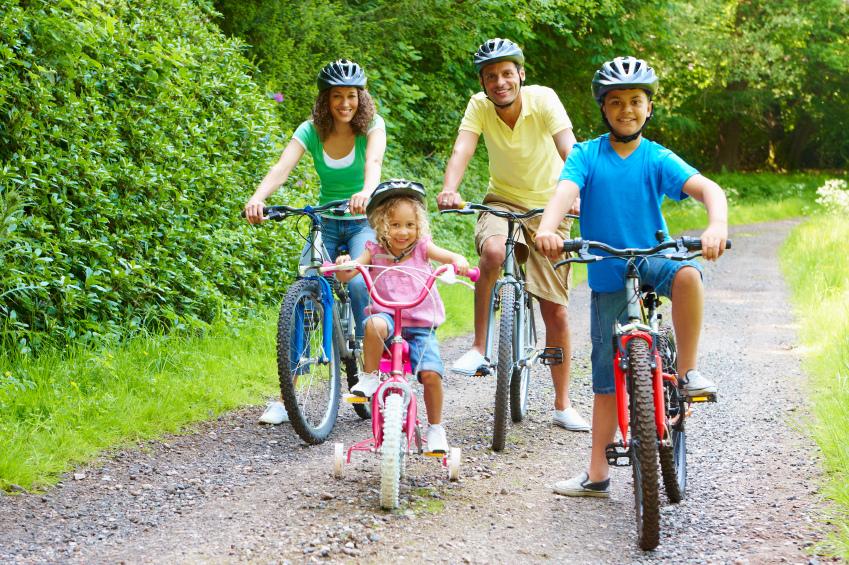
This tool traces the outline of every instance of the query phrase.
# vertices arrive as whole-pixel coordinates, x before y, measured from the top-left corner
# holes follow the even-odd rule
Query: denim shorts
[[[607,293],[591,292],[591,318],[590,322],[592,349],[591,357],[593,392],[597,394],[615,394],[613,358],[613,331],[616,320],[622,323],[627,322],[627,305],[625,290]],[[689,266],[698,270],[701,275],[703,268],[697,261],[678,261],[657,257],[639,260],[638,267],[642,285],[651,285],[659,295],[671,298],[671,289],[673,280],[676,274],[682,267]]]
[[[406,327],[402,329],[401,335],[409,344],[410,363],[414,374],[418,376],[424,371],[432,371],[442,377],[444,373],[444,366],[439,351],[438,342],[436,338],[435,331],[428,327]],[[394,320],[392,316],[386,313],[378,313],[368,317],[366,321],[371,318],[380,318],[387,323],[390,338],[385,341],[388,348],[394,330]]]

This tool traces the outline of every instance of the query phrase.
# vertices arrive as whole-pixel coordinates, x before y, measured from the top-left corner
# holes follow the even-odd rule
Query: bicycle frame
[[[325,262],[328,256],[323,244],[321,222],[320,216],[310,205],[303,209],[303,214],[309,217],[311,222],[310,233],[307,239],[309,247],[309,254],[308,263],[299,267],[299,278],[309,279],[318,281],[322,290],[322,304],[324,308],[324,318],[322,322],[325,328],[333,328],[330,332],[323,332],[323,348],[324,358],[321,362],[327,362],[332,353],[332,340],[336,339],[336,345],[341,357],[347,359],[356,358],[357,344],[354,323],[349,323],[347,328],[343,328],[342,321],[344,316],[353,322],[353,318],[350,312],[341,313],[337,307],[341,304],[334,299],[334,290],[329,280],[320,274],[318,270]],[[350,309],[350,297],[345,305]]]
[[[633,259],[629,259],[626,269],[625,281],[628,323],[624,325],[617,323],[614,333],[614,339],[617,346],[614,355],[614,379],[619,430],[623,439],[624,447],[628,447],[630,440],[627,432],[630,424],[629,409],[629,387],[627,381],[627,375],[629,364],[628,353],[628,343],[633,339],[642,339],[648,346],[652,356],[652,386],[655,409],[655,422],[658,439],[662,441],[668,436],[666,428],[665,413],[665,401],[662,381],[668,380],[677,386],[677,375],[663,373],[661,359],[655,344],[655,339],[658,329],[658,323],[654,303],[650,305],[646,321],[643,317],[643,303],[640,291],[640,277]]]
[[[494,358],[494,344],[496,307],[503,287],[508,285],[516,287],[516,296],[522,299],[517,301],[514,306],[516,310],[514,319],[516,328],[524,328],[526,322],[525,317],[525,310],[522,306],[522,300],[528,300],[523,272],[515,256],[515,248],[516,244],[515,235],[520,226],[516,225],[516,220],[508,217],[508,233],[505,245],[505,260],[502,265],[502,275],[494,284],[490,297],[489,308],[484,356],[492,366]],[[514,363],[520,367],[532,365],[540,351],[526,352],[522,350],[525,344],[519,342],[525,339],[514,330],[513,339]],[[530,323],[534,323],[532,317]],[[526,356],[529,352],[531,357]]]

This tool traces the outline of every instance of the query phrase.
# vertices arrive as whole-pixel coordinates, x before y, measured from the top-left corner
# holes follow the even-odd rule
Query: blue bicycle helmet
[[[653,69],[646,61],[630,56],[618,57],[610,61],[605,62],[595,74],[592,80],[592,94],[600,107],[603,103],[604,97],[610,90],[631,89],[637,88],[645,90],[651,99],[656,90],[658,78]]]
[[[521,67],[524,63],[525,59],[522,51],[517,45],[508,39],[494,38],[483,43],[478,49],[474,55],[474,63],[479,74],[485,65],[507,60],[514,62]]]

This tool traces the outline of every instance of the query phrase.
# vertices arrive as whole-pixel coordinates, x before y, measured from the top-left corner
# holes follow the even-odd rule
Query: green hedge
[[[99,341],[143,329],[186,328],[222,315],[235,316],[238,306],[263,297],[285,273],[297,243],[280,230],[251,229],[237,217],[243,203],[281,148],[284,135],[277,124],[272,101],[255,84],[240,41],[224,37],[216,26],[210,2],[181,0],[86,0],[7,2],[0,12],[0,268],[0,337],[4,350],[26,353],[47,345],[62,345],[72,340]]]

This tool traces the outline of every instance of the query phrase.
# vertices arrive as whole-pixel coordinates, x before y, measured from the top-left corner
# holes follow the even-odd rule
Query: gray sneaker
[[[687,371],[684,384],[684,388],[688,395],[693,396],[703,394],[716,394],[718,386],[714,382],[705,377],[697,370],[693,369]]]
[[[610,478],[594,483],[589,481],[588,475],[585,471],[579,475],[568,480],[557,482],[552,489],[555,493],[566,496],[579,497],[609,497],[609,490]]]
[[[574,407],[571,406],[563,411],[554,409],[552,419],[553,424],[570,431],[587,432],[591,430],[591,426],[577,411]]]

